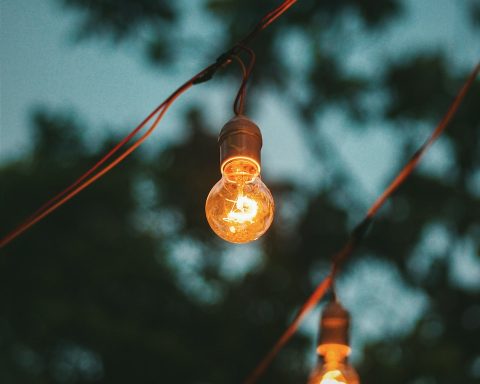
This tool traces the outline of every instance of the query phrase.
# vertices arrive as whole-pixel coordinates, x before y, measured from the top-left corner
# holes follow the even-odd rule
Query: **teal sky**
[[[216,35],[221,27],[212,20],[207,20],[193,7],[180,33],[185,37],[194,36],[200,43],[190,48],[188,58],[166,69],[149,65],[136,41],[129,41],[116,46],[101,40],[74,42],[77,15],[60,7],[56,0],[1,0],[0,19],[0,162],[7,162],[30,148],[30,113],[36,106],[75,113],[83,126],[87,127],[86,136],[94,142],[112,132],[126,133],[135,126],[175,88],[210,61]],[[418,48],[444,52],[454,67],[464,70],[473,66],[480,56],[480,40],[468,22],[466,0],[405,0],[406,12],[385,31],[366,33],[352,22],[351,40],[340,43],[339,48],[356,47],[345,56],[345,66],[351,71],[374,73],[382,70],[382,63],[399,60],[415,53]],[[325,127],[325,139],[351,172],[353,183],[361,192],[361,200],[368,204],[391,177],[401,153],[397,136],[389,129],[378,129],[391,123],[378,120],[378,126],[352,129],[352,124],[341,111],[333,109],[318,118]],[[252,116],[262,128],[265,143],[263,161],[266,175],[273,178],[291,178],[310,187],[318,185],[318,178],[327,173],[325,164],[312,164],[313,160],[306,150],[296,114],[288,105],[288,100],[280,95],[262,91],[259,104],[250,109]],[[234,91],[222,79],[194,89],[179,100],[146,145],[146,151],[165,147],[173,141],[180,140],[185,132],[179,117],[184,109],[200,101],[208,113],[213,132],[217,132],[231,114],[231,103]],[[371,328],[368,315],[357,317],[364,337],[381,337],[383,332],[405,330],[405,322],[411,322],[424,307],[424,298],[403,288],[398,276],[380,263],[377,268],[359,266],[357,277],[343,283],[346,303],[355,306],[357,283],[369,278],[372,293],[389,286],[393,296],[402,291],[404,303],[397,308],[411,308],[407,314],[397,314],[398,322],[385,324],[385,328]],[[446,150],[445,144],[439,143],[427,157],[424,169],[431,171],[443,166],[441,160]],[[468,270],[456,267],[464,282],[474,280],[480,266],[472,260],[464,262]],[[302,37],[292,36],[286,44],[293,57],[302,57]],[[438,227],[426,234],[426,241],[435,244],[439,242]],[[380,306],[380,298],[362,298]],[[181,0],[178,6],[190,6],[195,3]],[[305,175],[304,169],[315,168],[311,175]],[[457,253],[468,259],[470,251]],[[423,136],[426,127],[418,127]],[[360,316],[362,308],[353,308]],[[316,319],[312,317],[312,326],[316,328]],[[302,61],[297,65],[309,65]],[[398,282],[391,285],[387,280]],[[250,92],[255,92],[254,83]]]
[[[189,54],[180,63],[166,69],[149,65],[137,41],[130,41],[114,46],[109,42],[97,39],[76,43],[74,37],[79,15],[61,8],[59,1],[2,0],[0,16],[1,57],[0,78],[0,161],[4,161],[25,151],[29,146],[30,111],[37,106],[76,113],[81,123],[88,127],[87,134],[94,140],[104,137],[106,132],[126,132],[137,124],[173,89],[209,61],[220,26],[193,7],[194,3],[183,0],[177,3],[179,7],[189,7],[189,13],[180,31],[175,31],[186,38],[193,37],[201,43],[189,48]],[[338,46],[349,47],[345,64],[350,71],[381,72],[382,62],[400,59],[415,52],[417,48],[443,51],[452,58],[452,63],[461,68],[470,67],[480,53],[480,45],[465,17],[467,0],[411,0],[405,2],[407,12],[386,31],[379,33],[362,33],[360,26],[352,24],[351,39]],[[350,129],[352,122],[346,121],[341,111],[332,110],[320,119],[328,127],[326,136],[367,192],[375,194],[384,184],[394,165],[398,151],[388,131],[366,128],[362,131]],[[286,99],[266,92],[260,104],[250,109],[265,135],[264,166],[272,177],[294,177],[312,161],[306,153],[295,112],[288,108]],[[147,147],[160,148],[182,137],[182,124],[176,118],[180,110],[201,99],[209,115],[214,133],[230,115],[231,89],[221,80],[193,90],[174,107]],[[297,57],[304,57],[301,37],[292,36],[285,46]],[[366,148],[374,148],[384,160],[380,165]],[[288,159],[281,155],[287,150],[291,153]]]

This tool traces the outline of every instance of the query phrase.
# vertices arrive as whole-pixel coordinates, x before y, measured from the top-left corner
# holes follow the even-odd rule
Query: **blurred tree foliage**
[[[352,222],[346,207],[357,200],[342,183],[342,169],[333,170],[339,177],[313,194],[288,182],[270,183],[279,209],[275,223],[265,238],[247,250],[259,254],[259,263],[242,276],[225,273],[232,249],[213,236],[204,219],[204,198],[218,177],[216,139],[206,131],[204,116],[195,109],[185,116],[185,125],[191,127],[188,139],[150,158],[135,156],[5,249],[0,260],[0,383],[240,383],[272,344],[325,270],[330,255],[340,247]],[[446,135],[452,163],[446,178],[420,171],[400,190],[374,226],[360,254],[370,254],[389,261],[409,285],[422,291],[429,297],[428,310],[410,333],[367,345],[359,368],[364,383],[421,384],[479,383],[480,377],[480,295],[478,289],[460,288],[450,277],[454,244],[468,240],[480,256],[480,86],[477,82]],[[365,29],[380,32],[403,11],[399,1],[303,0],[253,44],[259,55],[254,81],[287,94],[308,127],[328,106],[339,105],[354,118],[368,122],[383,117],[393,121],[399,138],[410,134],[404,127],[437,122],[465,75],[456,73],[441,55],[424,53],[387,65],[383,73],[372,76],[353,74],[343,67],[341,52],[333,48],[348,36],[348,22],[355,18]],[[92,153],[71,116],[38,110],[34,117],[34,146],[29,156],[1,167],[2,232],[6,231],[95,161],[111,143]],[[152,60],[162,66],[174,50],[168,38],[186,11],[172,2],[157,0],[63,0],[64,6],[82,11],[79,36],[103,36],[114,39],[135,38],[141,29],[150,29],[156,37],[147,43]],[[224,24],[226,48],[278,1],[210,0],[204,8]],[[281,352],[262,383],[304,383],[311,367],[307,354],[313,342],[300,333]],[[412,259],[426,230],[433,225],[445,227],[451,249],[434,257],[435,261],[423,275],[412,268]],[[279,47],[291,32],[302,34],[311,64],[302,74],[293,72]],[[374,89],[384,90],[387,97],[380,111],[369,110],[361,100]],[[308,91],[308,98],[289,93],[293,82],[301,82]],[[304,130],[310,143],[318,139],[318,125]],[[344,270],[346,276],[355,271],[355,259]],[[413,143],[408,139],[399,141],[410,151]]]

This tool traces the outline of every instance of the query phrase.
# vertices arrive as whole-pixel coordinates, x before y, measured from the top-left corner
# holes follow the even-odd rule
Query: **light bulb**
[[[240,115],[230,120],[222,129],[219,136],[221,181],[217,182],[208,195],[205,206],[207,221],[215,233],[224,240],[234,243],[246,243],[257,239],[266,232],[272,222],[274,214],[274,203],[272,195],[260,178],[260,152],[262,144],[262,138],[260,130],[253,122],[244,116]]]
[[[334,295],[334,299],[324,308],[320,323],[320,331],[317,352],[319,356],[319,362],[309,379],[308,384],[359,384],[359,378],[357,373],[353,367],[349,364],[347,358],[351,350],[348,344],[348,337],[350,321],[350,317],[348,311],[343,308]]]
[[[321,360],[309,379],[309,384],[359,384],[359,380],[358,375],[354,368],[347,362],[347,357],[350,352],[350,348],[348,346],[337,344],[323,344],[318,349],[320,354],[322,355]]]
[[[274,203],[272,195],[260,177],[258,165],[249,158],[238,158],[230,161],[223,167],[222,178],[211,190],[206,200],[206,215],[209,224],[216,234],[224,240],[234,243],[246,243],[257,239],[266,232],[272,222],[274,213]]]

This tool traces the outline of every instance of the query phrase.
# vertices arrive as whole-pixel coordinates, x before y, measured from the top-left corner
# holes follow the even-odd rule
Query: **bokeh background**
[[[195,87],[178,100],[149,141],[122,165],[0,252],[0,383],[240,383],[277,339],[308,294],[326,273],[331,255],[343,245],[348,233],[389,180],[440,119],[465,78],[480,57],[480,3],[475,0],[302,0],[252,44],[258,56],[247,99],[247,113],[261,126],[264,137],[263,178],[274,194],[277,210],[273,226],[261,240],[249,245],[230,245],[215,237],[205,222],[204,200],[219,176],[216,135],[232,114],[231,104],[239,84],[238,68],[232,66],[209,82]],[[2,0],[0,11],[1,102],[0,161],[0,229],[2,235],[75,178],[140,121],[175,88],[223,52],[279,1],[199,0]],[[364,383],[417,384],[480,383],[480,84],[478,80],[446,133],[432,149],[420,167],[381,212],[361,250],[347,263],[337,284],[338,296],[353,315],[352,358]],[[273,363],[262,383],[304,383],[314,364],[319,308]]]

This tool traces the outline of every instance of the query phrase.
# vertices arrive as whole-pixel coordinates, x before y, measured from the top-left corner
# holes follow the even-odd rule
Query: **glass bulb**
[[[206,214],[209,225],[218,236],[227,241],[234,243],[246,243],[257,239],[266,232],[272,222],[274,214],[274,203],[273,198],[269,190],[261,180],[259,170],[259,165],[254,161],[248,158],[235,158],[227,162],[223,167],[221,180],[211,189],[206,201]]]
[[[358,375],[354,368],[347,362],[347,357],[350,352],[350,348],[348,346],[337,344],[324,344],[319,346],[318,350],[322,357],[317,367],[310,377],[308,384],[359,384],[359,380]]]

